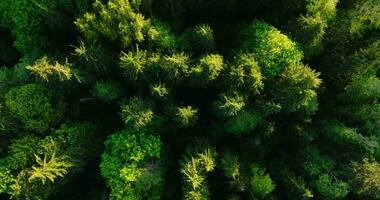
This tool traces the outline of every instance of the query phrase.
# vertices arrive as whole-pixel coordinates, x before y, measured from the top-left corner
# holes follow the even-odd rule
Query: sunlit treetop
[[[254,53],[255,57],[260,65],[261,71],[266,78],[271,79],[276,76],[289,65],[295,63],[300,62],[303,57],[303,52],[299,49],[299,45],[280,32],[279,30],[272,26],[263,22],[255,21],[249,26],[244,34],[245,40],[242,47],[245,50]]]

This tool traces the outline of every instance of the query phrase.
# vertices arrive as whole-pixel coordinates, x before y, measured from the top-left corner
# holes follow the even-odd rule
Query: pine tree
[[[66,59],[66,63],[62,65],[57,62],[56,61],[54,65],[50,63],[47,57],[45,56],[38,60],[37,60],[35,64],[30,66],[27,66],[26,69],[35,74],[44,81],[48,82],[50,77],[54,75],[58,77],[60,81],[63,81],[70,80],[74,74],[67,60]]]

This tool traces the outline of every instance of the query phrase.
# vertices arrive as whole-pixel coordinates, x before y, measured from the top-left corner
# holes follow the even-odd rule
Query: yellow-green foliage
[[[199,200],[208,199],[210,194],[209,193],[207,185],[206,178],[207,173],[214,171],[216,164],[216,153],[215,149],[211,148],[207,148],[201,151],[191,154],[189,158],[185,158],[181,168],[181,172],[183,175],[184,184],[183,188],[184,194],[184,199],[189,200]]]
[[[337,11],[336,6],[339,0],[308,0],[306,2],[306,6],[307,14],[300,16],[297,20],[297,24],[292,33],[297,39],[299,41],[303,44],[303,48],[307,56],[311,56],[321,52],[323,46],[322,42],[324,38],[326,30],[328,27],[329,22],[333,20],[336,16]]]
[[[164,56],[162,60],[161,67],[165,71],[167,75],[167,79],[171,81],[178,81],[183,79],[188,76],[189,76],[190,72],[190,56],[184,53],[177,53],[170,55]]]
[[[170,91],[166,86],[165,84],[155,84],[151,86],[151,92],[152,96],[162,99],[164,99],[169,95],[169,91]]]
[[[197,121],[198,117],[197,118],[198,112],[198,110],[190,106],[186,106],[188,107],[181,107],[177,108],[175,119],[180,126],[185,128],[193,126]]]
[[[263,79],[264,79],[261,73],[260,68],[253,54],[247,54],[241,53],[236,56],[232,65],[229,69],[227,77],[228,84],[231,84],[230,87],[235,88],[235,87],[249,90],[253,94],[260,93],[264,86]]]
[[[131,51],[126,54],[127,53],[122,52],[122,54],[120,58],[121,64],[120,62],[120,67],[124,69],[127,76],[131,77],[131,79],[137,79],[139,75],[143,74],[145,68],[148,62],[147,56],[147,52],[145,51],[140,51],[138,48],[135,53]]]
[[[104,4],[99,0],[96,0],[93,5],[95,13],[87,13],[82,17],[78,19],[75,23],[87,38],[92,39],[97,39],[104,37],[111,41],[121,42],[123,47],[127,47],[134,43],[140,43],[157,35],[157,31],[151,26],[151,22],[138,12],[141,5],[141,1],[117,0],[111,0]]]
[[[353,175],[354,179],[353,180],[356,187],[358,193],[361,194],[366,195],[375,199],[380,198],[380,164],[375,160],[364,159],[362,163],[353,162],[351,166],[354,174]]]
[[[273,94],[275,98],[281,105],[281,107],[287,111],[294,112],[302,109],[308,112],[314,112],[317,108],[316,101],[317,103],[317,94],[316,90],[319,88],[322,83],[321,79],[319,78],[319,74],[309,67],[299,63],[294,63],[296,64],[292,64],[281,73],[279,81],[275,84],[278,86],[274,89]]]
[[[350,34],[354,35],[358,35],[362,34],[366,31],[375,29],[376,30],[380,29],[380,6],[376,0],[357,0],[359,1],[355,2],[355,7],[349,14],[351,18],[350,27],[349,32],[350,30]]]
[[[154,114],[150,106],[141,99],[137,97],[132,97],[128,102],[128,103],[121,106],[121,116],[123,120],[126,125],[136,129],[140,129],[146,127],[151,124],[152,121],[154,117]]]
[[[245,40],[242,48],[247,51],[254,53],[255,57],[259,64],[262,72],[265,78],[271,79],[279,74],[283,70],[288,66],[295,63],[300,62],[303,57],[302,51],[299,50],[299,45],[287,37],[274,27],[263,22],[256,22],[251,23],[248,28],[244,34]]]
[[[199,61],[198,65],[194,68],[193,67],[193,72],[196,76],[200,76],[202,81],[212,81],[217,79],[221,72],[225,67],[225,65],[223,61],[223,56],[215,54],[210,54],[203,56]]]
[[[26,69],[35,74],[44,81],[48,82],[50,77],[54,75],[58,77],[60,81],[64,81],[69,80],[72,78],[73,74],[72,70],[70,67],[70,65],[67,60],[64,64],[61,64],[56,61],[55,64],[51,64],[47,57],[45,56],[38,60],[37,60],[35,64],[26,67]]]
[[[68,173],[68,169],[74,165],[69,161],[67,156],[63,155],[56,155],[56,150],[50,150],[53,152],[49,152],[47,149],[47,151],[43,156],[43,158],[37,155],[35,155],[35,157],[37,165],[33,166],[28,179],[29,182],[36,181],[41,181],[43,185],[44,184],[46,183],[46,180],[53,182],[59,177],[63,177]]]
[[[219,100],[216,104],[216,111],[219,116],[225,117],[229,117],[236,116],[240,110],[241,111],[244,107],[245,105],[245,101],[244,97],[239,94],[235,92],[231,94],[223,94],[219,95]]]

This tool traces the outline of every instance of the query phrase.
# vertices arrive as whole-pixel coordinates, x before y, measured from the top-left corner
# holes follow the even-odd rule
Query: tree
[[[173,82],[177,82],[182,80],[190,75],[190,60],[191,62],[190,56],[184,53],[175,53],[177,54],[168,55],[164,56],[160,64],[160,66],[165,73],[166,77],[166,79]]]
[[[142,42],[147,39],[150,39],[157,35],[157,30],[151,25],[151,21],[147,19],[139,12],[142,5],[142,1],[138,1],[112,0],[104,4],[100,1],[96,0],[93,6],[96,13],[86,13],[75,22],[77,26],[85,36],[87,38],[91,40],[95,40],[103,37],[114,42],[121,42],[123,47],[129,47],[133,44]]]
[[[0,194],[3,193],[9,193],[11,190],[10,186],[14,180],[14,179],[10,173],[10,171],[6,169],[0,168]]]
[[[366,159],[364,159],[362,163],[354,162],[351,164],[351,168],[353,173],[353,179],[352,181],[354,186],[359,194],[365,195],[372,198],[379,198],[380,190],[380,164],[374,160]]]
[[[349,185],[345,182],[337,178],[334,174],[335,170],[334,169],[336,165],[334,161],[326,155],[322,155],[317,148],[307,147],[304,154],[306,155],[306,161],[303,165],[305,172],[309,174],[310,177],[312,177],[312,185],[315,189],[323,198],[328,199],[341,199],[345,198],[349,191]]]
[[[298,199],[312,199],[314,196],[313,191],[309,188],[308,187],[302,177],[296,176],[294,173],[287,171],[283,174],[286,176],[285,179],[287,185],[289,185],[289,189],[292,197]]]
[[[186,106],[188,107],[178,107],[177,110],[175,117],[175,121],[180,125],[178,126],[186,128],[193,126],[197,121],[198,117],[197,118],[198,110],[190,106]]]
[[[201,81],[205,81],[208,82],[216,80],[219,76],[221,72],[225,67],[225,65],[223,61],[223,57],[221,55],[213,54],[209,54],[204,56],[199,60],[199,62],[197,66],[193,68],[192,72],[194,76],[199,77]]]
[[[262,72],[265,78],[270,79],[274,78],[276,76],[290,64],[294,64],[300,62],[303,57],[302,51],[299,50],[299,45],[291,40],[274,27],[263,22],[254,21],[256,22],[251,23],[247,29],[244,33],[244,41],[242,47],[243,50],[254,53],[257,60],[260,66]]]
[[[273,94],[274,98],[281,106],[285,110],[291,112],[302,110],[309,112],[313,112],[317,110],[317,94],[316,90],[318,89],[322,82],[319,78],[320,74],[311,69],[307,66],[300,63],[295,63],[286,68],[279,76],[280,76],[279,80],[274,88]]]
[[[160,99],[166,99],[166,98],[169,94],[170,90],[167,88],[165,84],[155,84],[151,86],[151,92],[152,96],[153,96]]]
[[[107,185],[111,190],[110,199],[160,199],[161,191],[164,181],[162,177],[162,170],[158,161],[160,157],[162,144],[158,137],[135,131],[129,130],[122,130],[110,136],[105,143],[106,149],[102,156],[102,160],[100,166],[101,170],[101,174],[106,180]]]
[[[350,26],[350,34],[354,35],[356,34],[360,35],[364,33],[365,31],[375,29],[379,29],[380,27],[380,16],[379,12],[380,10],[380,6],[376,1],[372,0],[360,0],[355,3],[354,11],[353,9],[350,14],[352,16]]]
[[[59,102],[55,103],[53,100],[53,95],[52,91],[45,87],[41,85],[35,84],[28,84],[18,87],[11,88],[5,96],[5,104],[12,116],[24,123],[25,128],[39,132],[47,131],[51,125],[61,117],[63,106],[63,102]]]
[[[223,156],[221,160],[221,166],[223,170],[225,177],[228,178],[231,187],[236,188],[237,191],[241,191],[241,192],[246,190],[247,182],[245,175],[242,171],[242,167],[237,156],[229,152],[223,154]]]
[[[36,162],[37,164],[36,166],[32,166],[32,170],[30,171],[30,175],[28,179],[29,182],[37,181],[41,181],[43,185],[44,184],[45,184],[47,179],[52,182],[54,182],[57,177],[64,177],[64,175],[68,173],[68,168],[72,167],[73,164],[69,161],[67,156],[63,155],[56,155],[56,150],[54,149],[45,149],[45,152],[43,158],[37,155],[35,155]],[[49,144],[48,148],[52,146],[54,147],[55,143],[50,146]],[[52,144],[55,141],[51,140]]]
[[[199,24],[194,27],[186,30],[185,31],[181,37],[181,46],[185,51],[200,52],[209,52],[214,50],[216,46],[214,39],[214,36],[213,31],[209,25],[205,24]]]
[[[8,155],[0,160],[0,168],[6,172],[10,172],[6,176],[12,181],[3,186],[8,189],[2,193],[6,193],[17,199],[48,199],[56,190],[62,182],[67,182],[74,173],[81,172],[85,163],[94,157],[93,149],[98,149],[99,145],[95,143],[94,136],[90,124],[72,124],[70,125],[63,125],[48,136],[42,138],[26,134],[20,138],[11,141]],[[60,181],[56,181],[59,177]]]
[[[45,56],[38,60],[37,60],[35,64],[30,66],[28,66],[25,68],[35,74],[44,81],[49,81],[49,77],[54,76],[52,75],[58,76],[59,80],[62,81],[70,80],[74,74],[67,60],[66,59],[66,63],[62,65],[57,62],[56,61],[54,65],[49,62],[48,58]]]
[[[215,168],[216,163],[215,159],[217,155],[215,149],[211,148],[206,148],[202,150],[196,150],[192,153],[190,152],[186,155],[181,163],[181,173],[183,174],[184,186],[183,184],[184,199],[189,200],[197,200],[208,199],[210,195],[208,188],[206,184],[206,174],[213,171]]]
[[[231,117],[236,116],[239,112],[239,111],[243,110],[243,109],[245,105],[245,98],[241,95],[235,92],[230,95],[226,94],[220,94],[219,97],[219,101],[215,103],[216,110],[217,114],[218,115],[222,117]]]
[[[234,59],[234,63],[230,67],[228,71],[227,78],[227,84],[231,85],[231,87],[235,87],[250,91],[251,94],[258,94],[262,90],[264,86],[263,79],[264,79],[261,73],[259,65],[255,59],[253,54],[247,54],[239,53]]]
[[[152,22],[153,29],[151,31],[154,33],[151,33],[152,37],[150,44],[152,47],[150,48],[158,49],[156,50],[163,53],[166,52],[174,52],[176,51],[178,47],[177,42],[177,37],[173,34],[170,26],[168,23],[164,23],[156,19],[153,19]]]
[[[273,191],[276,186],[273,182],[268,174],[266,174],[264,169],[257,165],[252,165],[251,170],[252,175],[251,177],[250,184],[252,193],[260,198],[263,198]]]
[[[303,48],[305,55],[309,57],[321,52],[323,48],[323,41],[328,25],[336,16],[337,11],[336,6],[339,0],[319,0],[315,1],[309,0],[306,3],[306,14],[301,16],[297,18],[296,23],[292,31],[292,35],[296,37],[297,41],[301,42],[303,44]]]
[[[125,104],[121,106],[121,116],[125,124],[133,128],[138,129],[144,128],[151,124],[154,117],[154,113],[151,108],[150,105],[145,102],[140,98],[136,97],[133,97]]]
[[[131,51],[126,54],[123,51],[120,57],[120,66],[124,71],[125,75],[131,80],[135,80],[142,76],[146,70],[149,66],[149,62],[148,58],[147,51],[141,50],[140,51],[138,47],[135,52]]]
[[[12,140],[10,145],[9,146],[8,156],[5,158],[3,158],[1,163],[2,167],[6,167],[6,169],[11,171],[18,170],[22,169],[31,164],[31,160],[35,159],[34,158],[34,155],[38,153],[37,151],[39,144],[40,138],[35,136],[28,135],[23,137]]]
[[[318,177],[318,178],[314,183],[316,189],[321,195],[323,197],[326,199],[343,199],[348,193],[348,188],[349,188],[348,184],[342,181],[338,180],[334,180],[334,178],[327,174],[323,174]]]

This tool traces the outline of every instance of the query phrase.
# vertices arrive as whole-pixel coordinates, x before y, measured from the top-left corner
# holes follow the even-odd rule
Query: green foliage
[[[162,177],[162,171],[160,168],[160,163],[156,161],[160,156],[162,143],[158,137],[139,132],[127,130],[123,130],[111,135],[105,143],[106,149],[102,156],[102,161],[100,166],[102,175],[107,181],[107,186],[111,188],[110,199],[160,199],[161,191],[164,181]]]
[[[194,52],[209,52],[214,50],[216,46],[215,42],[214,37],[213,31],[209,25],[205,24],[199,24],[194,27],[187,30],[184,33],[181,37],[181,47],[185,50],[189,51],[190,50]]]
[[[294,174],[290,172],[286,172],[286,181],[289,186],[289,189],[292,194],[296,199],[312,199],[314,196],[313,191],[307,187],[306,183],[305,182],[302,178],[302,177],[295,176]]]
[[[328,199],[342,199],[348,194],[349,190],[349,185],[345,182],[337,178],[334,174],[334,170],[335,164],[333,160],[327,156],[320,153],[318,149],[308,147],[305,152],[307,161],[303,164],[303,168],[308,175],[313,178],[312,184],[316,191],[318,191],[323,198]]]
[[[249,90],[251,93],[256,94],[262,90],[264,86],[263,81],[263,77],[261,73],[260,68],[258,64],[255,59],[253,54],[238,54],[234,60],[233,66],[230,66],[227,76],[228,85],[229,83],[233,87],[241,88],[245,90]]]
[[[369,153],[372,154],[379,148],[379,145],[376,139],[367,137],[359,133],[353,128],[346,127],[346,126],[338,122],[332,120],[330,123],[325,125],[323,129],[325,131],[324,133],[329,139],[342,146],[345,145],[349,146],[353,146],[359,149]]]
[[[3,136],[8,133],[12,133],[12,132],[16,131],[17,126],[14,119],[11,117],[2,104],[0,104],[0,137]]]
[[[86,38],[93,40],[99,39],[103,37],[111,41],[120,42],[123,47],[128,47],[135,43],[140,43],[147,39],[150,39],[157,35],[158,33],[151,24],[150,20],[146,19],[139,11],[142,1],[114,0],[108,1],[107,4],[103,4],[100,0],[96,0],[93,6],[96,13],[86,13],[74,23],[77,25]]]
[[[274,27],[267,24],[263,22],[253,22],[247,29],[244,35],[245,40],[242,47],[245,50],[254,53],[257,60],[261,68],[261,71],[266,79],[271,79],[276,76],[289,65],[297,63],[301,60],[303,56],[297,44],[291,40]]]
[[[213,81],[217,79],[221,72],[225,67],[225,66],[223,62],[223,58],[221,55],[213,54],[210,54],[203,56],[199,61],[198,65],[194,68],[193,68],[192,72],[195,76],[199,76],[200,77],[202,81],[207,81],[205,82]]]
[[[309,67],[299,63],[291,65],[287,68],[279,75],[280,77],[279,81],[274,89],[273,94],[277,102],[280,103],[281,107],[287,111],[292,112],[300,110],[304,110],[310,112],[316,111],[317,107],[317,94],[316,89],[318,89],[322,82],[319,78],[320,74],[309,68]]]
[[[234,155],[230,153],[224,153],[221,162],[221,166],[223,170],[225,177],[229,179],[231,187],[235,188],[239,191],[245,191],[246,187],[246,181],[243,173],[242,172],[242,168],[237,156]]]
[[[52,92],[48,89],[41,85],[33,84],[28,84],[20,87],[16,87],[11,89],[5,96],[5,104],[7,108],[13,116],[24,123],[26,128],[32,130],[36,131],[41,132],[48,130],[50,126],[55,120],[59,119],[59,108],[54,105]]]
[[[230,133],[237,134],[242,134],[247,133],[251,131],[263,120],[263,116],[262,114],[257,112],[258,111],[243,111],[245,112],[241,112],[234,117],[228,120],[226,124],[225,125],[225,130]]]
[[[93,96],[98,98],[103,101],[109,102],[114,100],[118,98],[121,94],[119,87],[114,84],[110,82],[101,81],[97,81],[95,85],[93,91],[92,89],[92,94]]]
[[[348,184],[339,180],[334,180],[334,178],[327,174],[323,174],[319,176],[319,177],[314,183],[315,187],[320,194],[326,199],[342,199],[348,194],[348,190],[349,188]]]
[[[190,58],[187,54],[183,53],[178,53],[168,56],[164,56],[162,60],[161,67],[164,71],[166,75],[168,80],[174,81],[178,81],[183,79],[190,74]]]
[[[131,79],[133,80],[138,78],[143,73],[148,62],[147,55],[146,51],[141,51],[137,48],[136,52],[128,52],[128,54],[124,53],[123,52],[120,58],[120,67],[124,70],[126,75]]]
[[[32,166],[32,170],[30,172],[30,176],[28,179],[29,182],[36,181],[41,181],[43,185],[44,184],[45,184],[47,179],[48,181],[54,182],[56,178],[60,177],[64,177],[64,175],[68,173],[67,169],[71,167],[72,163],[68,161],[68,157],[64,155],[57,156],[55,150],[46,150],[46,152],[43,158],[42,158],[37,155],[35,155],[37,165],[36,166]],[[53,152],[48,152],[51,151]]]
[[[50,63],[47,57],[45,56],[38,60],[37,60],[35,64],[30,66],[27,66],[26,69],[35,74],[44,81],[49,81],[49,77],[54,76],[52,75],[58,76],[59,80],[62,81],[69,80],[72,78],[73,74],[72,70],[70,67],[70,65],[66,59],[66,63],[62,65],[57,62],[56,61],[54,65]]]
[[[179,125],[181,127],[187,128],[192,126],[197,122],[198,118],[198,110],[190,106],[186,106],[188,107],[181,107],[177,108],[176,114],[175,116],[175,120]]]
[[[196,200],[219,199],[348,199],[363,200],[379,198],[380,121],[380,83],[379,0],[266,0],[249,1],[228,0],[0,0],[0,198],[31,200],[68,199],[154,200],[179,198]],[[100,160],[100,168],[94,167]],[[76,185],[87,187],[78,189]]]
[[[11,190],[10,186],[14,180],[14,179],[10,173],[10,171],[6,169],[0,168],[0,194],[3,193],[9,193]]]
[[[325,34],[326,30],[328,27],[328,23],[336,17],[336,6],[339,0],[317,0],[315,1],[311,0],[307,0],[306,3],[306,15],[303,15],[297,18],[297,23],[294,28],[294,36],[303,44],[303,48],[307,56],[312,56],[320,53],[323,48],[323,41]]]
[[[360,35],[364,33],[364,32],[368,30],[379,29],[380,27],[380,5],[374,0],[360,0],[355,3],[355,7],[354,8],[349,14],[351,18],[349,31],[351,35],[356,35],[356,34]]]
[[[370,101],[372,99],[379,99],[380,97],[380,86],[379,88],[380,81],[377,77],[373,76],[369,76],[371,77],[365,77],[355,80],[347,86],[346,85],[345,91],[346,89],[346,95],[349,96],[349,100],[359,103],[364,102]]]
[[[216,164],[215,160],[217,155],[215,149],[208,147],[198,152],[194,152],[186,157],[181,164],[181,173],[183,174],[184,186],[183,184],[184,199],[189,200],[196,200],[209,199],[210,193],[206,181],[206,177],[207,173],[214,171]]]
[[[17,170],[29,165],[30,165],[32,159],[34,159],[34,155],[37,154],[37,150],[39,145],[40,138],[33,136],[24,136],[26,137],[19,138],[12,141],[9,147],[8,156],[7,158],[4,158],[5,163],[7,168],[13,170]]]
[[[323,155],[318,151],[318,149],[308,147],[305,151],[307,161],[303,164],[303,167],[306,173],[307,173],[311,176],[317,176],[324,173],[331,171],[335,166],[335,162],[328,157],[329,156]]]
[[[250,182],[251,190],[253,194],[261,198],[263,198],[273,191],[276,186],[268,174],[266,174],[265,169],[257,165],[253,165],[251,168],[251,172],[252,174]]]
[[[8,29],[11,30],[13,36],[16,39],[14,45],[24,56],[32,53],[32,52],[44,50],[53,46],[52,41],[56,43],[55,45],[59,45],[62,39],[64,42],[67,33],[70,33],[70,29],[67,29],[66,25],[69,26],[68,22],[65,21],[68,16],[67,13],[76,14],[84,5],[73,6],[74,1],[66,0],[59,0],[55,1],[45,0],[35,0],[31,1],[25,0],[13,1],[9,0],[5,0],[0,3],[0,9],[2,17],[1,23]],[[84,1],[76,1],[84,3]]]
[[[65,155],[75,158],[74,160],[75,166],[79,166],[83,164],[83,162],[91,158],[99,147],[99,139],[94,139],[96,131],[95,132],[95,127],[93,124],[85,123],[76,123],[74,124],[65,124],[61,125],[59,129],[55,130],[52,135],[59,144],[60,148],[65,150]]]
[[[230,95],[224,94],[220,94],[219,96],[219,100],[216,104],[216,111],[219,116],[225,117],[229,117],[236,116],[240,110],[241,111],[244,108],[245,104],[245,99],[239,94],[235,92]]]
[[[150,43],[152,47],[157,49],[157,51],[162,52],[172,52],[176,50],[177,48],[177,39],[176,37],[171,31],[170,25],[166,23],[161,22],[157,20],[153,20],[152,23],[153,29],[150,31],[153,33],[150,33],[152,36]]]
[[[13,180],[3,187],[8,188],[3,192],[8,194],[17,199],[48,199],[61,182],[69,180],[72,173],[81,171],[81,167],[87,159],[94,156],[88,152],[93,148],[99,148],[98,144],[94,143],[93,136],[90,131],[91,129],[89,124],[76,124],[74,125],[64,125],[49,136],[42,138],[37,137],[26,134],[22,137],[11,142],[8,155],[4,158],[0,159],[0,168],[6,172],[8,177]],[[94,147],[89,148],[90,144]],[[56,181],[59,177],[60,181]]]
[[[126,103],[121,106],[121,115],[122,119],[126,125],[136,129],[139,129],[144,128],[151,124],[154,117],[154,114],[149,104],[148,104],[141,99],[137,97],[133,97]]]
[[[155,97],[159,98],[160,99],[164,99],[169,95],[169,91],[170,91],[166,86],[165,84],[155,84],[151,86],[151,94]]]
[[[379,198],[380,190],[380,165],[377,161],[373,160],[365,159],[361,163],[353,162],[351,166],[353,173],[353,185],[355,186],[358,193],[375,199]]]

